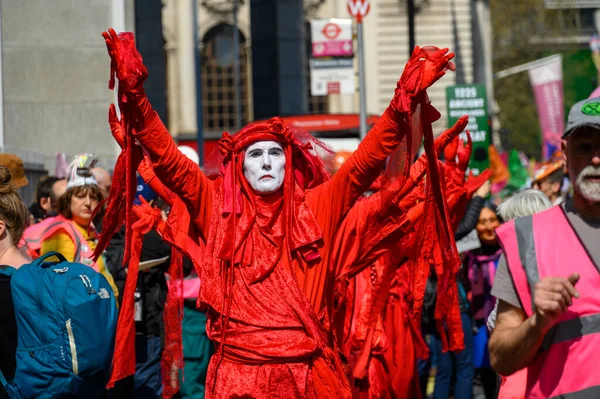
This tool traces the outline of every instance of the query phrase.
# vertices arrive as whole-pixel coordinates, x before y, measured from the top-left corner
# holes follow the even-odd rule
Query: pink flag
[[[562,56],[552,57],[548,62],[529,70],[529,75],[536,101],[542,136],[542,151],[543,159],[547,160],[553,155],[555,151],[560,149],[561,137],[564,132],[564,102],[563,87]]]

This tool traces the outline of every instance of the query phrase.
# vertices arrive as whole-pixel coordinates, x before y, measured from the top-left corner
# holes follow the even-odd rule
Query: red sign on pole
[[[357,19],[357,22],[361,22],[363,17],[367,15],[370,10],[370,0],[347,0],[347,7],[350,14]]]

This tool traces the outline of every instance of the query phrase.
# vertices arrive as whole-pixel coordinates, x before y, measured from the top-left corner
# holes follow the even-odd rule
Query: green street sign
[[[459,118],[465,115],[469,115],[469,122],[466,129],[470,131],[471,136],[473,143],[473,149],[469,166],[475,175],[489,167],[489,159],[488,148],[490,144],[490,134],[488,120],[488,110],[486,90],[485,85],[479,84],[472,84],[470,85],[458,85],[450,86],[446,88],[448,127],[453,126]],[[466,141],[466,133],[462,133],[461,138]]]

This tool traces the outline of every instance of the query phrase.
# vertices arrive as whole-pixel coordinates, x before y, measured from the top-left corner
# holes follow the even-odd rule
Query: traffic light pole
[[[359,117],[360,123],[360,130],[359,130],[361,141],[366,136],[367,132],[366,92],[365,75],[364,48],[363,28],[362,19],[363,18],[357,17],[357,29],[358,51],[359,82],[359,89],[360,113]]]
[[[409,42],[409,59],[414,49],[416,45],[415,40],[415,5],[414,0],[408,0],[407,3],[408,28]]]

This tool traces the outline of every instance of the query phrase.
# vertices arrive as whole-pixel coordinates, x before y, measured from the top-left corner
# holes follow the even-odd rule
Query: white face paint
[[[243,164],[244,175],[253,190],[260,194],[270,194],[279,190],[283,184],[285,173],[286,160],[282,145],[274,141],[259,141],[247,147]]]
[[[591,202],[596,203],[600,202],[600,167],[595,167],[592,165],[588,165],[583,169],[577,177],[575,183],[581,194],[586,199]]]

